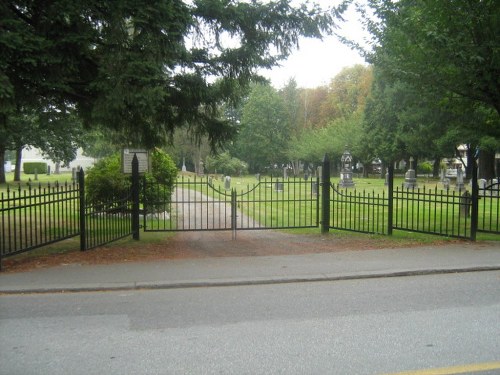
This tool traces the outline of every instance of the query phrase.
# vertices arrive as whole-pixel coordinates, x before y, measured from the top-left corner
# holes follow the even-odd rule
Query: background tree
[[[483,104],[466,99],[450,93],[445,94],[440,91],[422,91],[410,83],[388,78],[378,68],[371,94],[366,108],[364,125],[365,141],[372,153],[387,162],[409,158],[411,156],[417,159],[425,158],[434,161],[433,175],[437,176],[439,169],[439,164],[442,157],[454,158],[457,153],[457,145],[466,144],[472,150],[478,147],[488,150],[492,149],[489,125],[495,116],[491,110],[486,110]],[[468,167],[468,177],[473,159],[464,162]]]
[[[276,164],[280,167],[284,164],[288,163],[286,152],[288,146],[287,143],[289,139],[289,124],[287,121],[287,113],[283,99],[271,85],[258,84],[253,89],[243,109],[241,126],[233,150],[234,156],[247,162],[251,172],[262,172],[272,165]]]
[[[395,77],[412,83],[419,88],[432,88],[452,93],[468,99],[481,102],[500,113],[500,51],[497,47],[500,43],[500,36],[498,32],[500,28],[500,3],[495,0],[474,1],[460,0],[450,2],[445,0],[427,1],[404,0],[400,1],[384,0],[372,0],[368,3],[376,17],[368,20],[367,25],[373,37],[373,51],[368,56],[371,62],[382,68]]]
[[[353,66],[344,68],[329,82],[327,98],[322,106],[323,116],[331,120],[343,117],[348,117],[352,114],[364,108],[368,96],[370,92],[373,76],[371,67],[358,64]]]

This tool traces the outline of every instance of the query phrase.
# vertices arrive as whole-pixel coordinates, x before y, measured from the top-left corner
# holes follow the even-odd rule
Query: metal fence
[[[144,199],[143,222],[144,231],[183,231],[276,229],[310,227],[317,227],[319,220],[319,195],[317,194],[319,183],[318,179],[312,179],[306,180],[297,178],[283,179],[263,179],[254,184],[237,189],[223,184],[214,182],[212,178],[181,178],[177,180],[175,188],[172,193],[161,185],[144,183],[144,191],[152,192],[153,200]]]
[[[20,186],[14,189],[8,187],[6,192],[0,193],[0,266],[2,258],[14,255],[73,237],[80,236],[80,250],[86,250],[97,247],[130,235],[138,240],[139,222],[138,224],[139,198],[138,173],[135,168],[130,191],[125,197],[115,197],[106,202],[86,202],[84,170],[78,172],[78,181],[70,184],[55,184],[43,186],[39,184],[35,187],[30,184],[24,188]]]
[[[441,235],[449,237],[467,238],[471,238],[471,214],[472,198],[470,194],[464,190],[438,190],[437,186],[435,189],[415,188],[406,189],[398,186],[393,193],[394,200],[393,221],[393,229]]]
[[[80,171],[79,176],[80,198],[79,202],[80,246],[80,250],[86,250],[101,246],[117,240],[134,234],[133,219],[133,198],[132,200],[133,189],[130,189],[125,196],[115,195],[105,201],[95,202],[88,202],[85,195],[85,177],[83,171]]]
[[[165,186],[149,184],[144,179],[140,187],[137,158],[134,158],[130,192],[123,197],[115,197],[108,202],[86,202],[84,172],[80,170],[78,182],[61,185],[34,186],[30,184],[25,187],[9,188],[0,194],[0,259],[79,235],[81,250],[90,249],[132,235],[134,239],[139,239],[139,208],[142,203],[143,227],[146,231],[273,229],[319,227],[324,234],[331,228],[367,233],[392,234],[393,230],[412,231],[474,240],[477,232],[500,233],[500,184],[496,182],[490,185],[472,186],[472,192],[418,188],[393,187],[394,178],[390,167],[387,192],[361,191],[336,187],[330,183],[330,166],[326,157],[323,164],[321,180],[314,178],[306,180],[297,178],[260,180],[255,184],[237,188],[215,184],[211,178],[179,179],[173,192]]]
[[[0,256],[5,257],[79,235],[80,227],[78,214],[80,194],[79,186],[75,183],[61,185],[57,184],[44,186],[40,185],[34,187],[30,184],[25,188],[20,187],[13,189],[8,187],[6,192],[0,193],[0,228],[1,232],[0,245]]]
[[[389,175],[387,179],[387,192],[378,193],[346,188],[342,189],[330,183],[330,173],[329,160],[325,158],[323,168],[322,182],[322,218],[321,222],[322,232],[327,232],[329,228],[367,233],[392,234],[393,230],[400,230],[476,240],[476,232],[483,232],[500,234],[500,184],[496,182],[490,185],[484,185],[480,190],[477,185],[470,186],[471,192],[464,189],[460,190],[440,190],[436,189],[394,187],[393,169],[389,167]]]
[[[389,215],[388,211],[389,203],[389,199],[386,192],[376,193],[373,191],[359,191],[355,189],[342,189],[337,186],[331,185],[331,190],[330,201],[331,223],[330,228],[360,232],[365,233],[388,234],[388,219]]]
[[[478,190],[479,194],[478,205],[479,218],[478,223],[478,231],[488,233],[500,233],[500,182],[494,182],[496,183],[481,186]]]

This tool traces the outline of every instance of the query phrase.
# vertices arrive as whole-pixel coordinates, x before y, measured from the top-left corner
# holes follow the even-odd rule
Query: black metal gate
[[[281,179],[263,179],[252,185],[229,187],[227,181],[215,179],[211,177],[199,177],[189,178],[181,177],[177,182],[173,192],[161,193],[162,186],[143,184],[143,189],[156,189],[154,196],[159,197],[152,201],[143,201],[143,227],[145,231],[198,231],[274,229],[319,227],[319,201],[318,192],[319,180],[315,178],[306,180],[297,178]]]

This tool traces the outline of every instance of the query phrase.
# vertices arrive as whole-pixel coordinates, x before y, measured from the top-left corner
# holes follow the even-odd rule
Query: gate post
[[[235,188],[231,189],[231,219],[232,239],[234,240],[236,239],[237,219],[237,204],[236,200],[237,196]]]
[[[394,164],[391,160],[387,169],[388,177],[388,210],[387,233],[388,235],[392,235],[393,231],[393,207],[394,201],[393,202],[394,176]]]
[[[138,159],[135,153],[132,162],[132,185],[131,189],[132,207],[132,216],[131,221],[132,229],[132,235],[134,240],[140,240],[139,227],[139,164]]]
[[[478,169],[477,162],[476,158],[473,158],[472,169],[472,189],[471,212],[471,218],[470,229],[471,231],[470,238],[472,241],[476,241],[476,237],[478,226],[479,217],[478,219],[479,212],[478,208],[479,190],[477,176],[478,178]]]
[[[80,251],[86,251],[86,238],[85,205],[86,205],[85,200],[85,182],[84,171],[82,167],[78,173],[79,195],[79,213],[80,235]]]
[[[321,197],[322,205],[322,209],[321,232],[323,234],[329,233],[330,221],[330,162],[327,154],[325,154],[323,161],[321,181],[322,191],[321,190],[322,198]]]

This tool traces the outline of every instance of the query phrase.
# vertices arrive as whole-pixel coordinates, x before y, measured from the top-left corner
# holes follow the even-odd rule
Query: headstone
[[[478,179],[478,185],[479,195],[480,195],[484,196],[486,192],[485,190],[487,186],[487,180],[485,179]],[[472,179],[471,182],[472,184]]]
[[[10,160],[9,161],[5,161],[4,164],[4,171],[5,173],[13,171],[12,170],[12,164]]]
[[[72,181],[76,181],[77,179],[77,172],[76,168],[73,167],[72,170]]]
[[[417,187],[416,173],[413,164],[414,160],[413,157],[410,157],[410,167],[406,173],[405,174],[405,179],[404,186],[406,189],[415,188]]]
[[[467,190],[461,195],[460,200],[460,215],[465,217],[469,217],[470,216],[470,212],[472,201],[471,195]]]
[[[213,181],[212,176],[209,176],[208,181],[208,183],[211,187],[213,185]]]
[[[389,185],[389,171],[387,167],[386,169],[385,180],[384,185],[387,186]]]
[[[279,182],[279,181],[275,183],[275,191],[278,192],[283,192],[284,186],[283,182]]]
[[[51,173],[51,167],[49,164],[47,167],[47,175],[50,175]]]
[[[36,168],[34,171],[34,180],[37,181],[38,181],[38,171]]]
[[[304,180],[307,181],[309,176],[308,177],[308,173],[305,173],[304,176]]]
[[[186,170],[185,159],[186,158],[183,158],[183,162],[181,170],[183,171],[181,172],[186,172],[187,168]]]
[[[203,161],[200,160],[199,165],[199,170],[198,172],[199,176],[204,176],[204,165]]]
[[[463,191],[465,189],[463,172],[461,168],[457,168],[457,174],[455,190],[459,191]]]
[[[440,171],[440,181],[443,182],[446,177],[445,176],[445,171],[446,170],[442,169]]]
[[[256,180],[260,182],[260,174],[258,173],[256,174],[255,175]]]
[[[225,190],[230,190],[231,188],[231,178],[230,176],[226,176],[224,182],[224,186]]]
[[[283,178],[286,179],[288,178],[288,168],[285,166],[283,169]]]
[[[318,192],[317,191],[317,185],[313,180],[312,183],[312,187],[311,191],[313,196],[317,196]]]
[[[443,186],[445,190],[449,190],[450,184],[450,179],[446,178],[444,178],[443,181]]]

